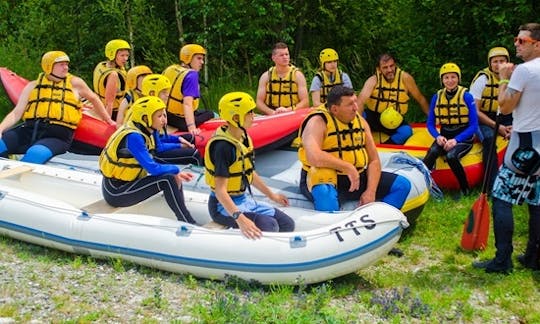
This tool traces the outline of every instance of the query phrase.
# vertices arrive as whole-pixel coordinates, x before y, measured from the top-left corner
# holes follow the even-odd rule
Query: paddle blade
[[[490,218],[490,212],[486,194],[482,192],[473,205],[464,224],[461,241],[461,247],[465,250],[470,251],[479,250],[483,250],[486,248],[489,234]]]

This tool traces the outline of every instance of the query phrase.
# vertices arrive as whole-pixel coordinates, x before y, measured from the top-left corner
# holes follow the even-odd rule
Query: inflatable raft
[[[381,144],[388,139],[388,135],[374,132],[373,136],[377,143],[377,148],[379,152],[397,152],[402,151],[420,159],[424,157],[434,140],[423,123],[415,123],[411,125],[413,129],[413,134],[404,145]],[[484,172],[484,167],[482,161],[482,145],[479,141],[475,141],[470,152],[465,156],[461,160],[470,187],[474,187],[482,183]],[[434,180],[440,188],[455,190],[460,189],[458,181],[451,170],[447,162],[445,157],[439,157],[431,173]],[[508,142],[499,135],[497,138],[497,153],[499,165],[502,163]]]
[[[297,132],[301,122],[308,113],[310,109],[299,109],[295,111],[270,116],[262,115],[256,116],[253,121],[253,125],[248,131],[253,141],[254,146],[257,152],[262,152],[274,149],[290,143],[297,136]],[[83,117],[76,130],[74,136],[74,140],[70,151],[78,154],[99,155],[106,143],[108,139],[115,131],[115,127],[109,125],[94,115],[91,110],[84,110]],[[6,68],[2,67],[0,70],[0,78],[11,101],[16,104],[19,96],[23,89],[29,81]],[[220,119],[214,119],[206,122],[200,126],[201,132],[196,138],[196,146],[203,157],[204,151],[207,142],[218,127],[224,124],[224,121]],[[182,134],[172,129],[171,133],[176,134]]]
[[[309,284],[327,280],[363,269],[386,255],[399,239],[403,230],[408,224],[402,212],[384,203],[372,203],[351,211],[324,213],[292,206],[282,209],[296,220],[296,231],[289,233],[265,233],[260,240],[249,240],[235,229],[214,229],[206,225],[210,220],[207,209],[208,192],[184,189],[187,205],[198,225],[187,224],[177,221],[160,194],[136,205],[125,208],[112,208],[101,199],[100,174],[45,165],[34,165],[12,160],[0,159],[0,234],[24,241],[77,254],[85,254],[101,258],[119,258],[158,269],[181,273],[189,273],[202,278],[221,279],[232,276],[268,284]]]

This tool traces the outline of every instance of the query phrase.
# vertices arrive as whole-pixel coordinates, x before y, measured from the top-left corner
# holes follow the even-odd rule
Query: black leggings
[[[182,188],[178,186],[174,175],[170,174],[155,176],[148,176],[131,182],[127,182],[104,177],[102,184],[102,190],[105,201],[112,206],[117,207],[125,207],[134,205],[149,198],[163,191],[166,202],[173,211],[179,221],[187,222],[192,224],[196,223],[187,209],[185,203]]]
[[[189,131],[186,125],[185,118],[178,115],[167,112],[167,123],[172,126],[177,128],[181,131]],[[206,121],[214,118],[214,112],[207,110],[196,110],[194,113],[195,123],[197,127]]]

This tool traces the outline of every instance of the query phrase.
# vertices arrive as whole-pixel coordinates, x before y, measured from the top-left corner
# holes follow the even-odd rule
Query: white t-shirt
[[[488,81],[488,79],[486,75],[485,74],[481,74],[471,85],[469,91],[475,100],[481,100],[483,91]]]
[[[533,60],[517,65],[512,74],[509,82],[508,87],[517,91],[521,92],[521,97],[517,105],[513,111],[513,131],[520,132],[528,132],[540,130],[540,57]]]

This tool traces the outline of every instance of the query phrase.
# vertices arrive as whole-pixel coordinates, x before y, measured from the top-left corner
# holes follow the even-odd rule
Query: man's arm
[[[373,75],[367,79],[364,84],[363,87],[358,95],[358,111],[360,115],[362,115],[364,110],[364,107],[366,103],[374,89],[376,85],[377,81],[376,75]]]
[[[116,71],[112,71],[107,77],[106,79],[105,94],[105,108],[108,114],[112,116],[113,107],[118,87],[119,79],[118,73]]]
[[[265,102],[266,98],[266,88],[268,81],[269,83],[269,78],[268,71],[266,71],[260,76],[258,87],[256,100],[257,108],[263,113],[267,115],[271,115],[275,114],[275,111],[268,106]]]
[[[368,123],[362,120],[365,131],[366,139],[366,148],[368,155],[369,163],[368,161],[367,176],[367,183],[366,190],[362,194],[360,198],[360,204],[364,204],[375,201],[376,193],[377,188],[380,180],[382,167],[381,166],[380,160]]]
[[[72,76],[72,85],[74,89],[78,92],[79,96],[85,98],[91,103],[93,108],[98,114],[102,119],[110,125],[116,125],[115,121],[111,120],[111,115],[108,113],[100,99],[96,93],[90,89],[84,80],[78,77]]]
[[[407,91],[408,91],[417,102],[420,106],[423,112],[427,115],[429,111],[429,106],[427,101],[425,97],[421,92],[418,87],[414,79],[409,73],[405,72],[403,72],[403,81]]]
[[[511,88],[508,88],[508,82],[503,82],[499,84],[499,95],[498,93],[499,111],[503,114],[509,114],[514,110],[518,103],[521,97],[521,92]],[[512,74],[515,66],[511,63],[504,63],[499,66],[499,72],[500,80],[509,80]]]
[[[298,94],[299,101],[296,105],[295,109],[304,108],[308,108],[309,106],[309,96],[307,88],[307,82],[303,73],[302,72],[297,70],[296,73],[296,79]],[[291,106],[291,110],[293,110]]]
[[[30,81],[25,87],[19,96],[19,100],[17,104],[12,111],[9,112],[4,118],[0,124],[0,136],[8,129],[15,125],[21,118],[25,110],[28,103],[28,99],[31,92],[36,85],[36,81]]]

